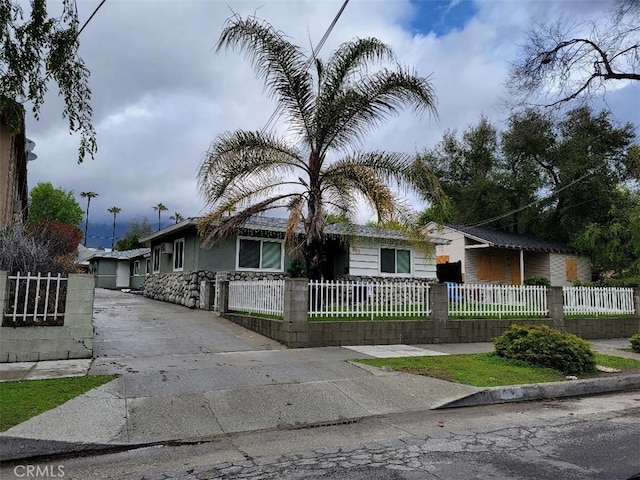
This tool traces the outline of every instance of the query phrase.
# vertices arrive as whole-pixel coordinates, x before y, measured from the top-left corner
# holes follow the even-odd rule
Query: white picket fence
[[[29,273],[22,275],[19,271],[16,275],[8,276],[8,298],[5,307],[3,323],[14,326],[56,324],[63,321],[64,313],[63,291],[67,278],[60,275],[53,276],[49,273],[45,275],[39,273],[35,275]]]
[[[633,288],[593,287],[563,287],[563,306],[565,315],[600,315],[633,314],[634,312]]]
[[[547,303],[547,292],[545,286],[531,286],[527,285],[521,286],[489,284],[447,284],[448,292],[448,301],[449,315],[467,317],[511,317],[546,316],[549,311]]]
[[[229,281],[229,310],[242,312],[246,312],[273,315],[282,315],[284,310],[284,280],[267,280],[249,281],[239,280],[239,281]]]
[[[319,317],[343,317],[382,318],[425,317],[430,313],[429,306],[429,285],[425,283],[411,282],[354,281],[309,281],[309,296],[310,302],[308,314],[310,318]]]

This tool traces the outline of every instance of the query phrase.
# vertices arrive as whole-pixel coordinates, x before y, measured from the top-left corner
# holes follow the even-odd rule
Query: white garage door
[[[116,287],[119,288],[129,288],[129,277],[130,269],[129,262],[118,262],[117,266]]]

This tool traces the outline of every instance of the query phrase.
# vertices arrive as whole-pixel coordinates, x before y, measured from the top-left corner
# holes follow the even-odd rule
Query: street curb
[[[465,397],[449,400],[431,407],[432,410],[439,409],[498,404],[503,403],[518,402],[567,397],[573,397],[631,390],[640,389],[640,373],[631,375],[623,375],[605,378],[589,379],[514,386],[489,388],[469,395]]]

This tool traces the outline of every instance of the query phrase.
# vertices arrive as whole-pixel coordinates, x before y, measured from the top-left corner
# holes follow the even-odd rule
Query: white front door
[[[116,288],[128,288],[130,283],[129,275],[130,269],[129,262],[117,262]]]

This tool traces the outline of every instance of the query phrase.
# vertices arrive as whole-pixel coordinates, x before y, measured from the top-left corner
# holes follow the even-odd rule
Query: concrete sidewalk
[[[594,393],[640,388],[640,375],[613,376],[609,378],[499,389],[476,388],[431,378],[354,365],[344,361],[350,358],[471,353],[492,351],[492,343],[446,345],[357,347],[220,353],[198,358],[199,362],[211,361],[197,370],[161,370],[155,374],[143,371],[127,374],[0,434],[2,445],[0,460],[11,460],[49,454],[199,439],[211,439],[217,436],[242,432],[349,423],[364,417],[423,411],[445,406],[464,406]],[[69,361],[68,366],[63,362],[41,362],[37,365],[23,364],[24,379],[47,377],[47,363],[53,376],[88,372],[89,361]],[[319,359],[305,381],[287,381],[286,372],[280,372],[283,360],[295,370],[296,363],[314,357]],[[594,342],[595,350],[640,359],[640,355],[617,350],[626,346],[625,339]],[[232,385],[225,382],[220,373],[228,370],[232,373],[255,363],[260,366],[252,377],[235,376]],[[21,370],[17,364],[0,364],[0,378],[17,379]],[[97,359],[91,369],[94,374],[107,367]]]

